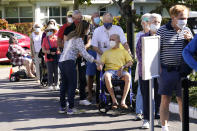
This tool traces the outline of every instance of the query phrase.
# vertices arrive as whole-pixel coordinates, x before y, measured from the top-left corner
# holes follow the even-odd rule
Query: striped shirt
[[[183,49],[185,41],[184,36],[184,32],[182,31],[178,32],[171,26],[171,22],[170,22],[165,25],[163,25],[157,32],[157,36],[158,34],[161,38],[160,42],[161,46],[160,51],[160,60],[161,64],[167,65],[170,66],[177,66],[181,65],[183,61],[182,54]],[[189,28],[186,27],[186,31],[187,30],[191,32]]]

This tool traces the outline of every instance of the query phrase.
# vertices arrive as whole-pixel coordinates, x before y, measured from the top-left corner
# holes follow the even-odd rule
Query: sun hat
[[[47,28],[45,29],[48,30],[53,30],[57,31],[58,29],[56,28],[58,27],[52,24],[49,24]]]

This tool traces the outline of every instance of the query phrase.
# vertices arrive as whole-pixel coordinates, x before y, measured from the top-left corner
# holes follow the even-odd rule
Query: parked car
[[[197,34],[197,11],[190,11],[189,17],[188,20],[188,25],[191,30],[193,34],[193,35]]]
[[[0,30],[0,63],[2,63],[9,62],[8,58],[6,56],[7,50],[8,52],[9,43],[9,39],[12,34],[14,36],[17,37],[18,41],[18,44],[22,47],[26,49],[30,49],[30,38],[27,36],[23,34],[17,32],[5,30]]]

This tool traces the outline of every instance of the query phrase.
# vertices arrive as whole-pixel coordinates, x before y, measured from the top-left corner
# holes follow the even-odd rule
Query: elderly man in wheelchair
[[[32,66],[33,66],[32,61],[32,59],[30,57],[30,51],[27,51],[20,46],[18,44],[17,38],[14,36],[10,36],[9,41],[9,45],[10,43],[8,50],[8,51],[10,54],[9,58],[12,64],[12,65],[16,66],[20,66],[24,65],[26,67],[27,73],[27,77],[31,78],[35,76],[32,74],[36,74],[35,73]]]
[[[105,72],[102,79],[105,81],[105,84],[108,91],[111,97],[112,101],[112,109],[117,109],[119,105],[114,93],[111,80],[114,79],[120,79],[124,81],[125,82],[124,86],[123,95],[120,103],[120,107],[124,109],[127,109],[128,107],[125,102],[130,87],[131,81],[131,76],[125,69],[132,65],[132,58],[126,50],[120,48],[120,36],[116,34],[114,34],[110,36],[110,49],[104,52],[102,56],[101,57],[101,64],[97,66],[98,70],[102,70],[104,65],[105,65]]]

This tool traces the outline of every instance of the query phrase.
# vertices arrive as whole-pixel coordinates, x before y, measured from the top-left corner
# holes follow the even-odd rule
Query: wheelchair
[[[21,66],[23,65],[19,65],[18,67],[18,71],[15,72],[10,74],[10,79],[9,77],[10,82],[17,82],[21,80],[19,79],[27,79],[28,78],[27,75],[26,71],[23,69],[21,69]],[[12,65],[11,69],[12,68],[17,66],[12,64]]]
[[[98,109],[100,113],[105,113],[105,114],[110,110],[111,110],[112,101],[111,98],[110,94],[109,94],[104,81],[102,79],[104,73],[103,69],[100,73],[100,81],[99,98],[99,103],[98,108],[100,109]],[[114,93],[118,101],[120,101],[118,100],[122,98],[119,96],[122,96],[124,88],[125,83],[124,80],[114,79],[112,79],[112,84],[114,91]],[[126,103],[129,108],[130,110],[130,108],[134,108],[135,107],[135,103],[133,97],[134,95],[132,91],[132,76],[131,78],[131,82],[129,92],[126,99]],[[128,71],[131,76],[131,69],[129,66]]]

